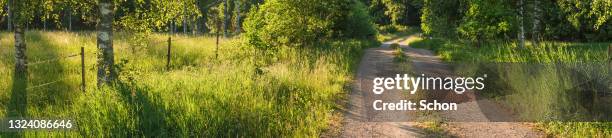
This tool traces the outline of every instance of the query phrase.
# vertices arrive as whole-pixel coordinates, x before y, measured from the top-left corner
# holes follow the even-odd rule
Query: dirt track
[[[387,101],[396,101],[400,99],[407,99],[404,93],[396,91],[390,91],[380,95],[376,95],[372,93],[372,80],[376,77],[389,76],[398,73],[397,63],[393,62],[393,50],[387,47],[392,43],[400,42],[409,38],[405,37],[384,43],[381,47],[368,49],[363,57],[358,70],[355,81],[352,87],[353,90],[349,97],[349,103],[344,115],[342,131],[342,137],[426,137],[430,135],[418,127],[418,122],[411,121],[412,114],[404,112],[389,112],[371,113],[371,104],[372,99],[381,99]],[[493,102],[483,99],[479,99],[470,92],[466,92],[466,94],[452,98],[461,100],[458,104],[458,111],[450,112],[440,112],[441,116],[446,123],[443,127],[451,137],[543,137],[542,133],[534,131],[526,123],[506,122],[494,122],[497,120],[508,120],[513,116]],[[420,74],[448,74],[452,71],[442,61],[429,50],[412,48],[405,44],[400,43],[405,55],[407,55],[412,64],[411,68],[413,72]]]

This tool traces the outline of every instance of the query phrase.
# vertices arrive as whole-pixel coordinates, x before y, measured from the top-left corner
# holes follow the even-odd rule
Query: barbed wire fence
[[[166,70],[170,70],[171,65],[172,49],[172,44],[173,40],[174,42],[182,40],[199,39],[201,38],[196,37],[188,37],[177,39],[172,39],[172,36],[169,36],[167,40],[157,41],[155,41],[151,43],[148,44],[152,46],[163,44],[166,43],[167,48],[166,59]],[[215,58],[218,58],[219,44],[219,35],[217,32],[216,37],[216,41]]]
[[[42,60],[36,61],[26,64],[26,66],[35,66],[49,63],[58,62],[62,60],[67,59],[78,57],[80,57],[81,62],[81,72],[80,70],[81,80],[80,88],[83,93],[86,89],[86,83],[85,74],[86,76],[85,67],[85,54],[84,47],[82,46],[79,53],[70,54],[65,56],[61,56],[53,58]],[[166,58],[166,70],[170,70],[171,65],[172,49],[172,43],[173,41],[177,41],[193,39],[200,39],[196,37],[189,37],[177,39],[172,40],[172,36],[171,36],[166,40],[158,41],[154,41],[148,44],[153,46],[163,44],[165,43],[167,47]],[[63,81],[68,79],[70,78],[60,78],[62,79],[57,79],[53,81],[48,82],[25,88],[28,90],[39,88],[52,85]],[[219,36],[217,35],[215,55],[218,55],[219,41]],[[95,51],[94,53],[91,54],[95,54]]]
[[[78,57],[80,56],[81,62],[81,91],[85,91],[86,90],[85,71],[85,56],[84,47],[81,47],[79,53],[71,54],[67,56],[62,56],[54,58],[43,60],[32,62],[25,65],[28,66],[33,66],[50,63],[54,62],[58,62],[61,60]],[[29,90],[47,86],[61,82],[68,79],[69,78],[62,78],[56,80],[36,85],[31,87],[28,87],[25,89]]]

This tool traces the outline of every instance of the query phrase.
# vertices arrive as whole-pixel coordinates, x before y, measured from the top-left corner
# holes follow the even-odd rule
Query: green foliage
[[[365,3],[369,3],[368,9],[370,14],[374,19],[377,24],[384,25],[415,25],[419,23],[419,10],[422,5],[422,0],[370,0]]]
[[[603,41],[608,41],[612,39],[612,22],[610,22],[612,2],[604,0],[574,0],[552,1],[539,1],[537,6],[534,1],[524,0],[523,9],[523,15],[519,15],[520,5],[518,0],[503,0],[499,1],[487,0],[424,0],[421,12],[421,27],[425,35],[444,37],[456,38],[458,33],[468,40],[509,39],[518,38],[515,34],[519,32],[519,26],[523,26],[527,35],[536,35],[543,36],[543,39],[568,40]],[[543,33],[541,34],[530,34],[533,32]],[[521,24],[520,19],[523,19],[523,24]],[[533,23],[537,21],[537,25]]]
[[[271,0],[251,11],[245,22],[246,37],[250,45],[260,48],[265,47],[277,47],[281,46],[298,47],[312,46],[313,44],[322,40],[326,40],[336,38],[365,38],[372,37],[375,33],[369,17],[364,10],[364,6],[359,1],[351,0],[302,0],[298,1],[282,0]]]
[[[461,19],[462,15],[461,11],[457,9],[461,9],[460,0],[424,0],[423,5],[422,13],[420,19],[421,17],[421,28],[425,35],[438,36],[442,36],[451,37],[456,36],[456,28],[459,20]]]
[[[214,58],[215,50],[215,38],[206,36],[197,37],[177,35],[172,48],[172,71],[164,70],[166,47],[162,44],[144,48],[142,53],[132,53],[128,44],[130,34],[119,32],[114,35],[115,48],[117,61],[127,61],[120,64],[123,71],[116,86],[95,89],[95,59],[96,44],[90,41],[96,38],[95,32],[35,32],[26,32],[30,44],[28,55],[33,59],[46,59],[79,52],[80,46],[85,46],[86,74],[87,92],[80,92],[80,59],[71,58],[48,64],[30,67],[29,72],[31,76],[25,84],[29,87],[63,78],[59,83],[25,91],[28,99],[13,99],[11,82],[15,82],[12,77],[0,77],[0,85],[0,114],[0,118],[7,116],[7,105],[13,100],[26,100],[28,117],[37,118],[71,118],[78,126],[72,131],[30,131],[19,133],[27,137],[45,136],[56,137],[70,136],[135,137],[228,137],[245,136],[282,137],[319,136],[328,125],[332,113],[338,109],[337,101],[350,90],[346,87],[351,81],[351,75],[359,61],[364,49],[377,44],[372,41],[351,39],[329,41],[314,48],[303,49],[281,48],[277,57],[256,56],[252,47],[243,46],[240,39],[222,39],[218,59]],[[0,76],[12,76],[13,54],[10,46],[8,50],[0,51]],[[275,58],[276,64],[261,68],[261,72],[257,76],[251,58]],[[166,40],[169,35],[152,33],[146,43],[153,43]],[[0,33],[0,42],[11,45],[11,33]],[[1,133],[0,137],[10,136],[9,133]]]
[[[370,16],[368,15],[365,4],[364,6],[361,2],[356,1],[350,5],[347,15],[341,15],[347,17],[342,17],[335,25],[334,30],[337,30],[337,37],[349,38],[372,39],[376,32]]]
[[[459,64],[454,69],[458,72],[465,73],[481,71],[478,63],[515,63],[519,66],[508,66],[508,64],[500,64],[501,66],[485,67],[490,79],[495,80],[494,84],[487,85],[486,89],[480,92],[482,96],[492,97],[516,112],[518,117],[523,118],[537,119],[542,129],[547,133],[562,137],[607,137],[612,136],[612,130],[610,122],[575,122],[547,121],[549,120],[564,117],[579,118],[589,114],[585,108],[586,104],[580,102],[578,92],[569,91],[575,82],[576,76],[561,75],[566,70],[562,69],[563,65],[572,65],[572,63],[587,63],[587,67],[579,67],[605,71],[594,71],[594,76],[606,76],[607,64],[598,64],[607,62],[607,48],[611,43],[592,43],[558,42],[545,41],[536,46],[528,43],[526,48],[518,49],[516,43],[499,41],[494,41],[483,47],[479,48],[470,47],[470,42],[444,39],[424,39],[420,41],[416,41],[409,44],[413,47],[431,49],[441,56],[445,60],[456,63],[467,63],[464,67]],[[550,66],[537,66],[540,68],[527,68],[519,65],[529,65],[529,63],[537,63],[533,65],[552,65]],[[601,98],[600,105],[607,105],[612,101]],[[609,112],[608,107],[601,112]],[[490,66],[496,64],[485,64]],[[527,79],[529,83],[525,83]]]
[[[8,3],[9,4],[12,11],[11,12],[14,24],[22,25],[29,22],[30,21],[34,18],[34,12],[36,8],[35,4],[36,5],[40,4],[40,1],[29,0],[25,1],[13,0]]]
[[[609,20],[612,15],[612,2],[604,0],[571,0],[569,1],[557,1],[556,5],[558,6],[559,12],[565,16],[561,18],[568,21],[569,21],[573,30],[576,30],[579,34],[578,39],[596,40],[597,41],[608,40],[612,39],[612,21]]]
[[[485,40],[490,39],[499,38],[502,34],[509,35],[508,33],[513,27],[514,17],[512,3],[504,0],[499,1],[483,0],[468,0],[468,8],[458,28],[458,32],[463,35],[468,39],[473,41],[485,39]]]

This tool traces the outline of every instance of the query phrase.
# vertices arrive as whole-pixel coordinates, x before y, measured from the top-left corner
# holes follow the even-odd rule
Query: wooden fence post
[[[81,89],[84,93],[86,91],[86,87],[85,72],[85,60],[84,62],[85,58],[84,55],[85,55],[84,51],[84,47],[82,46],[80,50],[81,50],[81,55],[80,53],[81,59],[81,83],[82,81],[81,85]]]
[[[168,38],[167,53],[167,70],[170,70],[171,54],[171,37]]]

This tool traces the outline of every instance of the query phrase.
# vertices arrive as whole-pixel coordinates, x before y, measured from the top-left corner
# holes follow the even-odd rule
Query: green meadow
[[[245,46],[240,36],[221,40],[217,51],[215,36],[172,35],[172,52],[170,70],[166,69],[167,40],[170,35],[162,34],[154,34],[145,41],[149,43],[133,45],[128,33],[117,32],[114,36],[115,62],[121,73],[119,80],[110,87],[96,88],[96,32],[28,31],[26,35],[28,61],[33,62],[80,53],[80,46],[85,48],[86,91],[81,91],[81,72],[80,57],[67,58],[52,62],[28,66],[27,80],[13,78],[14,56],[12,33],[0,32],[0,77],[0,105],[0,117],[5,118],[17,113],[24,113],[31,118],[72,119],[75,123],[75,129],[63,131],[34,131],[5,133],[1,136],[99,136],[108,137],[129,135],[195,137],[215,136],[230,137],[247,135],[264,137],[275,136],[318,136],[326,130],[338,115],[333,110],[340,108],[337,102],[345,98],[354,67],[358,63],[363,49],[379,44],[373,41],[349,39],[337,40],[318,43],[319,47],[299,49],[291,48],[278,48],[274,55],[260,55],[255,48]],[[273,64],[261,67],[259,61],[267,61]],[[35,86],[55,81],[55,83],[39,87]]]

